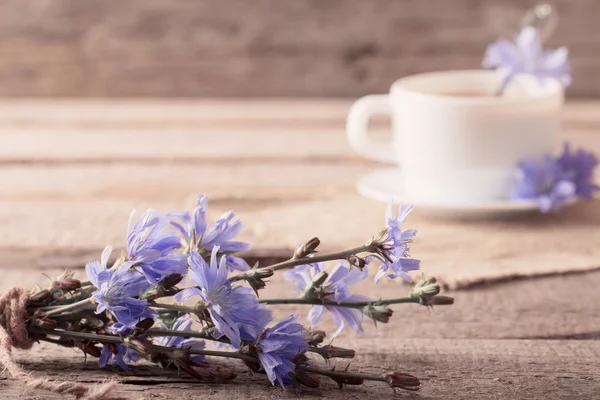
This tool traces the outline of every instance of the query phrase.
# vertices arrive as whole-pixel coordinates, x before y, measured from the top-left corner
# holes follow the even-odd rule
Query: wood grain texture
[[[31,101],[4,102],[0,116],[0,176],[5,184],[0,197],[0,242],[8,255],[0,260],[0,265],[81,266],[108,244],[119,247],[125,236],[126,222],[132,209],[156,208],[165,212],[190,208],[197,192],[210,195],[209,220],[214,221],[219,214],[233,208],[246,225],[242,238],[253,245],[252,257],[286,258],[300,242],[316,235],[323,240],[322,250],[338,250],[364,242],[382,227],[385,205],[362,198],[354,189],[357,178],[383,165],[362,159],[351,152],[345,138],[343,121],[350,101],[216,101],[119,101],[115,102]],[[467,222],[432,219],[416,210],[409,223],[420,231],[412,253],[423,261],[423,268],[453,287],[467,287],[473,284],[536,275],[590,270],[599,268],[600,208],[597,202],[578,205],[555,216],[531,214],[519,219]],[[600,152],[599,120],[596,102],[576,102],[566,106],[564,138],[586,148]],[[383,121],[376,123],[375,134],[384,136],[390,129]],[[172,128],[171,122],[182,120],[184,124]]]
[[[596,397],[600,379],[597,363],[600,352],[600,341],[583,341],[437,340],[413,339],[374,341],[365,338],[353,342],[358,355],[349,368],[358,368],[361,372],[375,374],[385,370],[407,371],[422,378],[422,390],[417,394],[400,393],[398,398],[415,399],[419,398],[434,399],[506,399],[590,399]],[[271,387],[262,376],[249,373],[241,363],[226,363],[239,372],[235,382],[226,384],[194,383],[171,372],[144,365],[132,368],[131,373],[118,372],[117,378],[122,381],[118,389],[134,398],[173,399],[203,399],[242,398],[246,399],[297,398],[298,394]],[[83,356],[74,351],[66,351],[45,344],[34,347],[29,353],[19,352],[19,358],[28,370],[60,379],[67,377],[83,382],[97,382],[116,375],[98,369],[93,361],[84,362]],[[371,382],[359,387],[350,387],[340,390],[332,383],[323,380],[322,387],[314,390],[306,389],[300,391],[300,397],[325,397],[333,399],[376,399],[392,397],[391,389]],[[19,382],[8,379],[0,381],[0,391],[5,399],[59,399],[63,397],[33,392],[25,394]],[[348,363],[334,363],[340,369]],[[170,384],[168,379],[177,381]]]
[[[184,0],[91,0],[84,3],[77,0],[1,0],[0,24],[0,96],[352,96],[385,91],[395,79],[409,74],[436,70],[478,67],[487,44],[502,34],[509,35],[524,11],[535,4],[536,0],[473,0],[447,1],[345,0],[256,1]],[[558,0],[553,2],[560,12],[561,24],[550,45],[569,45],[575,80],[568,92],[574,96],[600,96],[600,83],[594,78],[600,62],[596,24],[600,14],[595,0]]]

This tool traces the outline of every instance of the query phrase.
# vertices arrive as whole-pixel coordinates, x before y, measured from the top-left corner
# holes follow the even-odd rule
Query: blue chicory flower
[[[561,176],[561,172],[555,159],[550,156],[546,156],[541,162],[524,161],[518,164],[515,173],[515,183],[511,190],[510,197],[514,200],[536,200],[542,212],[546,212],[557,209],[574,199],[576,191],[575,184]]]
[[[125,262],[114,268],[108,270],[107,265],[112,250],[112,246],[107,246],[102,253],[101,261],[94,261],[86,264],[86,271],[88,278],[97,289],[92,295],[97,305],[96,313],[98,314],[106,310],[110,311],[114,315],[118,322],[127,327],[133,327],[141,320],[147,318],[154,318],[155,314],[149,307],[147,301],[135,298],[148,289],[150,285],[142,274],[132,268],[132,262]]]
[[[388,249],[384,250],[385,257],[373,256],[381,261],[382,263],[375,277],[376,284],[386,275],[391,279],[401,277],[410,282],[412,281],[407,272],[420,269],[420,260],[410,258],[409,250],[409,246],[416,235],[417,231],[413,229],[402,230],[402,226],[405,222],[409,213],[413,210],[413,206],[408,206],[400,205],[395,217],[392,213],[393,202],[389,202],[386,212],[387,240],[382,244]]]
[[[578,149],[573,151],[569,143],[565,143],[562,154],[557,157],[547,155],[540,161],[529,160],[518,163],[515,169],[515,176],[513,184],[510,190],[510,198],[514,200],[536,200],[542,212],[554,211],[578,197],[590,199],[600,187],[594,183],[593,176],[594,169],[598,164],[598,159],[593,153]]]
[[[351,268],[348,263],[344,261],[335,265],[321,287],[324,294],[321,298],[339,303],[346,302],[375,301],[368,297],[350,293],[349,286],[360,282],[368,277],[368,269]],[[323,317],[326,311],[329,311],[334,321],[337,330],[332,334],[332,338],[338,336],[345,328],[346,322],[357,333],[362,333],[362,322],[364,315],[357,309],[345,307],[338,307],[327,305],[313,305],[310,310],[308,316],[309,322],[313,325],[317,324]],[[284,279],[295,281],[295,291],[299,293],[303,292],[317,274],[326,269],[325,263],[317,263],[308,265],[300,265],[291,270],[284,272]]]
[[[214,247],[218,246],[221,252],[225,253],[226,259],[226,265],[229,271],[245,271],[251,268],[246,261],[239,257],[234,256],[230,253],[246,251],[251,247],[246,243],[232,240],[240,234],[244,227],[240,220],[234,220],[235,215],[233,211],[229,211],[222,215],[212,226],[207,229],[206,214],[208,207],[208,197],[205,195],[198,195],[195,207],[191,215],[187,212],[173,213],[169,215],[173,219],[172,223],[181,231],[184,236],[190,251],[195,249],[201,253],[205,251],[211,252]]]
[[[295,358],[306,352],[308,348],[308,344],[304,336],[305,331],[303,326],[297,322],[300,317],[299,315],[293,315],[271,327],[266,329],[257,344],[259,349],[258,358],[270,381],[274,385],[276,380],[285,391],[285,384],[289,384],[293,382],[289,374],[294,374],[296,367]]]
[[[529,26],[521,30],[514,43],[506,39],[500,39],[488,46],[482,65],[485,68],[496,68],[501,75],[502,79],[501,89],[497,92],[502,93],[504,89],[517,74],[530,74],[537,77],[542,84],[547,80],[552,79],[558,81],[564,86],[568,86],[571,82],[570,67],[568,59],[568,51],[566,47],[562,47],[555,50],[543,50],[539,34],[536,28]]]
[[[593,153],[578,149],[572,152],[570,144],[565,142],[562,154],[557,159],[557,164],[561,171],[562,176],[575,184],[575,195],[587,199],[591,199],[596,191],[600,189],[600,186],[594,184],[593,175],[594,170],[598,164],[598,159]]]
[[[131,215],[129,223],[126,247],[127,261],[131,261],[135,267],[141,271],[150,283],[155,284],[170,275],[177,274],[185,276],[187,269],[187,264],[185,254],[175,251],[181,247],[181,240],[179,232],[171,227],[171,222],[168,217],[154,210],[150,209],[140,217],[136,224],[132,226],[134,211]]]
[[[250,288],[238,286],[233,287],[227,278],[226,258],[222,256],[218,262],[219,247],[215,246],[212,250],[209,266],[196,250],[192,250],[188,259],[190,269],[189,274],[191,279],[198,287],[186,288],[175,296],[176,301],[184,301],[196,296],[200,297],[201,301],[205,306],[217,331],[215,338],[225,336],[230,340],[233,347],[239,349],[242,340],[253,340],[260,334],[271,319],[270,312],[264,306],[260,304]]]
[[[110,363],[115,366],[119,367],[127,372],[129,364],[139,361],[141,358],[140,354],[136,351],[128,348],[124,345],[120,344],[115,344],[111,345],[104,345],[98,363],[101,368],[104,367]],[[132,332],[131,328],[118,322],[108,327],[108,331],[114,335],[125,336]]]
[[[158,344],[167,347],[171,347],[183,349],[198,350],[203,350],[205,346],[205,341],[175,336],[163,336],[156,339]],[[173,325],[172,330],[179,331],[189,331],[192,325],[192,321],[188,313],[178,318]],[[190,360],[197,363],[205,361],[204,355],[190,354]],[[167,327],[161,326],[165,329]]]
[[[98,363],[99,367],[103,368],[110,363],[119,367],[123,370],[128,371],[128,361],[127,356],[128,352],[126,347],[120,344],[115,344],[113,345],[104,345],[102,349],[100,359],[99,357]],[[114,354],[112,349],[117,352]]]

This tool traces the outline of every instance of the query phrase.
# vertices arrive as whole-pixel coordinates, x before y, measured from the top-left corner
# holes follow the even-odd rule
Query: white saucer
[[[533,212],[539,212],[539,206],[534,200],[503,200],[481,203],[443,203],[414,201],[404,193],[402,185],[403,180],[402,171],[396,167],[376,171],[363,176],[357,183],[357,189],[360,194],[371,199],[388,203],[392,198],[396,202],[413,205],[417,210],[433,215],[452,218],[492,217],[518,213]]]

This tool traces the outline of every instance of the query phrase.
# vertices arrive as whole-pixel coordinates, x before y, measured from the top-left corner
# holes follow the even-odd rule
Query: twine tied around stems
[[[117,383],[111,382],[89,386],[74,381],[54,381],[47,378],[36,378],[25,372],[14,360],[12,356],[12,348],[28,350],[32,347],[33,341],[28,337],[27,324],[30,316],[27,311],[27,306],[29,295],[27,290],[21,287],[15,286],[0,295],[0,364],[9,372],[13,379],[22,380],[29,388],[44,390],[59,394],[67,394],[72,395],[79,400],[127,400],[123,397],[119,396],[115,393]]]

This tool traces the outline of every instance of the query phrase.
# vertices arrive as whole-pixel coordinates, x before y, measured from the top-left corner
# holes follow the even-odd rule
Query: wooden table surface
[[[319,191],[324,197],[352,187],[357,176],[377,166],[340,147],[349,100],[198,101],[128,101],[32,100],[0,101],[0,176],[4,183],[0,198],[0,291],[18,283],[28,285],[43,281],[40,272],[55,274],[63,267],[81,269],[86,260],[97,258],[102,245],[122,240],[130,207],[152,205],[158,208],[190,205],[195,191],[209,193],[217,210],[233,208],[242,215],[266,216],[284,203],[313,201],[310,194]],[[450,292],[457,300],[453,307],[438,307],[431,313],[420,307],[399,308],[391,322],[351,340],[359,355],[350,367],[372,372],[387,368],[410,372],[424,379],[420,394],[403,394],[397,397],[473,399],[537,398],[541,399],[596,398],[600,392],[600,271],[474,285]],[[127,373],[114,371],[121,380],[120,391],[146,399],[272,398],[297,397],[293,391],[285,393],[264,383],[263,377],[250,374],[239,365],[236,384],[196,383],[143,365]],[[19,360],[32,372],[92,382],[111,376],[112,372],[98,370],[94,360],[85,361],[80,354],[41,344],[29,352],[17,352]],[[568,136],[585,143],[600,143],[600,102],[569,102],[565,111],[565,126]],[[391,397],[391,390],[376,385],[340,390],[326,383],[320,390],[303,390],[300,397],[365,398]],[[248,257],[262,261],[286,258],[295,234],[288,231],[289,238],[262,244]],[[59,399],[39,392],[25,392],[22,384],[0,374],[0,398]],[[303,221],[320,231],[318,218],[296,217]],[[262,237],[269,225],[247,228]],[[375,131],[386,131],[385,121],[375,121]],[[113,223],[122,220],[123,230]],[[302,311],[292,307],[287,312]]]

